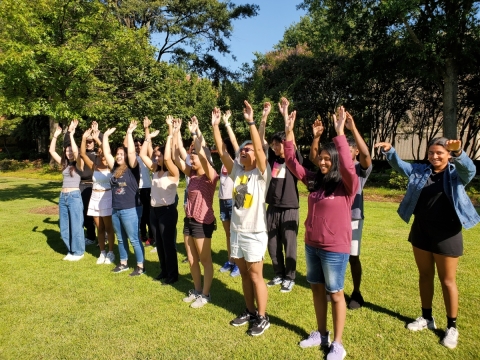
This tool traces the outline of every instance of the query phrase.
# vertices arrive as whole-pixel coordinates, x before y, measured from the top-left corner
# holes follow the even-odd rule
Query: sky
[[[231,54],[226,56],[218,55],[217,58],[221,65],[228,67],[233,71],[238,70],[245,62],[251,64],[255,57],[253,52],[265,53],[271,50],[281,40],[286,29],[291,25],[299,21],[301,16],[305,15],[305,11],[295,9],[302,0],[235,0],[234,4],[257,4],[260,8],[258,15],[251,18],[236,20],[233,23],[233,31],[229,42]],[[235,62],[231,57],[232,53],[237,59]],[[153,46],[155,44],[155,35],[152,39]],[[162,58],[164,61],[168,58]]]

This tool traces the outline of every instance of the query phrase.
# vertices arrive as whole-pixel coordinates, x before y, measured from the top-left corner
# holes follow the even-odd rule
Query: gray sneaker
[[[432,320],[428,320],[423,318],[424,317],[418,317],[414,322],[410,323],[407,325],[407,329],[411,330],[412,331],[419,331],[423,330],[427,328],[432,330],[436,329],[436,326],[434,318],[432,316]]]
[[[312,331],[307,339],[302,340],[299,344],[300,347],[305,348],[316,346],[329,347],[331,343],[330,340],[330,332],[327,331],[326,335],[321,335],[320,331]]]
[[[280,276],[275,276],[271,281],[267,282],[267,286],[270,287],[281,284],[283,280]]]
[[[198,295],[196,299],[190,306],[193,308],[200,308],[207,304],[207,303],[211,301],[211,297],[210,295],[206,296],[202,294],[200,295]]]
[[[445,335],[441,342],[441,344],[448,348],[453,349],[457,346],[459,334],[457,329],[453,327],[451,327],[446,329]]]
[[[326,360],[343,360],[346,356],[346,352],[342,344],[335,341],[330,345],[330,350],[326,358]]]
[[[194,301],[198,298],[197,297],[201,295],[201,292],[198,292],[194,289],[190,290],[189,291],[188,296],[184,298],[183,299],[184,302],[189,303]]]
[[[294,280],[290,280],[286,279],[282,281],[280,292],[285,293],[291,292],[295,284],[295,282]]]

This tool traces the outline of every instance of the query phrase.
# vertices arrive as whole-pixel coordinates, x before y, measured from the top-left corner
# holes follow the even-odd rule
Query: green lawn
[[[225,274],[215,273],[212,291],[212,303],[200,309],[192,309],[181,300],[192,286],[188,265],[180,262],[181,280],[172,287],[165,287],[152,280],[158,273],[158,256],[146,249],[146,275],[131,279],[127,273],[111,274],[112,266],[95,264],[98,248],[88,246],[85,258],[76,263],[61,261],[66,252],[59,235],[58,216],[54,213],[61,181],[30,180],[0,177],[0,253],[4,259],[0,264],[0,359],[301,359],[318,359],[324,356],[318,348],[302,349],[296,344],[316,326],[310,290],[305,279],[305,265],[303,245],[304,227],[300,226],[297,283],[292,293],[281,294],[278,287],[269,289],[268,310],[272,325],[263,336],[253,338],[245,334],[247,327],[233,328],[228,322],[244,309],[240,278],[232,278]],[[385,202],[367,202],[362,253],[364,276],[362,291],[367,303],[363,309],[348,312],[344,336],[347,359],[479,359],[480,324],[478,302],[480,298],[480,227],[464,232],[465,254],[461,259],[458,272],[460,307],[458,322],[460,336],[458,348],[452,351],[439,344],[446,322],[440,286],[437,280],[434,302],[434,315],[441,330],[413,333],[405,329],[405,323],[420,315],[416,268],[407,238],[409,227],[401,221],[396,213],[397,204]],[[225,239],[220,225],[213,238],[213,257],[216,270],[226,261]],[[265,278],[270,279],[274,273],[267,253],[264,269]],[[184,259],[184,247],[180,235],[178,239],[179,260]],[[347,272],[345,288],[347,295],[352,289],[350,273]],[[302,196],[301,221],[306,217],[306,198]],[[129,264],[135,264],[132,256]],[[330,311],[329,324],[332,329]]]

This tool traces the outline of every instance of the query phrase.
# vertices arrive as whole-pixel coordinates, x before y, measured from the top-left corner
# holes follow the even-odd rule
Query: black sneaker
[[[127,271],[129,269],[128,265],[120,264],[116,266],[112,271],[112,272],[117,273],[124,272],[122,271]]]
[[[264,315],[266,316],[258,315],[252,327],[247,332],[249,335],[254,336],[258,336],[263,334],[265,330],[269,328],[270,326],[269,318],[267,314]]]
[[[280,292],[285,293],[291,292],[295,284],[295,282],[294,280],[284,279],[281,286]]]
[[[273,279],[268,282],[267,281],[267,286],[270,287],[281,284],[283,280],[280,276],[275,276]]]
[[[254,322],[257,318],[257,313],[250,313],[247,308],[241,315],[240,315],[231,321],[230,324],[234,326],[241,326],[246,324],[250,322]]]
[[[349,304],[348,303],[348,308],[353,310],[358,309],[362,307],[364,303],[364,300],[360,292],[355,292],[357,291],[353,292],[352,293]]]
[[[138,266],[137,266],[135,270],[131,273],[130,272],[129,276],[139,276],[145,273],[145,272],[144,268],[142,268]]]
[[[173,277],[171,278],[165,278],[165,279],[162,283],[162,285],[169,285],[173,284],[178,281],[178,277]]]
[[[154,277],[154,280],[159,281],[163,280],[167,278],[166,273],[165,275],[162,271],[155,279]]]

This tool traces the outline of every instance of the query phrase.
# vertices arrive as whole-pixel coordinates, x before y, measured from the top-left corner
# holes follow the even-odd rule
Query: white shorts
[[[112,216],[112,191],[108,190],[109,191],[92,191],[92,193],[89,204],[88,209],[87,215],[97,217]]]
[[[360,254],[361,243],[363,226],[364,221],[365,220],[362,219],[358,220],[353,220],[351,221],[352,227],[352,238],[350,255],[353,256],[359,256]]]
[[[245,233],[241,232],[231,231],[230,241],[231,253],[231,258],[244,258],[248,262],[253,263],[263,261],[268,242],[268,237],[267,232],[249,233]]]

